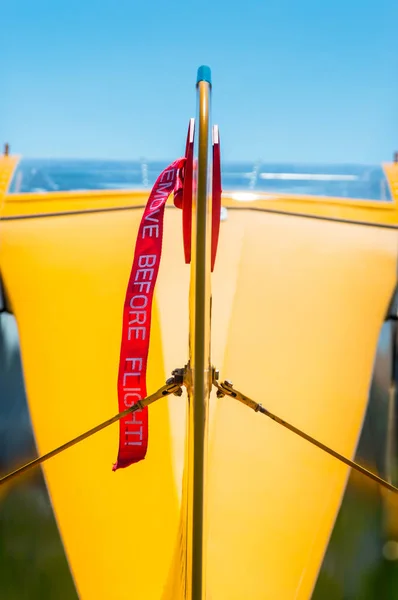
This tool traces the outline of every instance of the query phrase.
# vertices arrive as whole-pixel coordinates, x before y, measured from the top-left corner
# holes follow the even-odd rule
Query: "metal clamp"
[[[178,386],[175,391],[169,392],[174,395],[180,397],[182,396],[183,391],[181,386],[184,385],[186,371],[186,367],[182,368],[177,368],[172,371],[172,376],[166,381],[166,385]]]

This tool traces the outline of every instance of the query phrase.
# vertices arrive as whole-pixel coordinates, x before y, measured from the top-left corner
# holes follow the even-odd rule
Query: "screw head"
[[[175,383],[179,384],[183,384],[184,378],[184,369],[182,368],[177,368],[172,371],[173,378]]]

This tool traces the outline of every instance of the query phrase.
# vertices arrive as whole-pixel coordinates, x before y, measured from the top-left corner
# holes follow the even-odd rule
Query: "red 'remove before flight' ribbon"
[[[127,288],[124,305],[121,348],[118,378],[118,400],[120,412],[125,410],[146,396],[146,375],[150,336],[152,301],[161,258],[165,204],[170,194],[174,191],[181,192],[181,175],[186,159],[181,157],[175,161],[162,172],[155,182],[140,224],[135,249],[134,259]],[[112,469],[124,468],[145,458],[148,442],[148,407],[120,419],[120,433],[118,458]]]

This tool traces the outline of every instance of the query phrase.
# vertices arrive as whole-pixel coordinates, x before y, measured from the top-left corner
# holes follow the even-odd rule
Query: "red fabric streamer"
[[[142,218],[137,238],[133,263],[125,297],[118,381],[118,393],[119,411],[125,410],[147,395],[146,382],[146,375],[150,336],[152,301],[161,258],[163,232],[164,210],[167,199],[174,190],[181,188],[181,171],[185,163],[186,158],[180,158],[167,167],[159,176],[152,190]],[[145,458],[148,442],[148,407],[120,420],[120,432],[118,457],[113,469],[124,468]]]

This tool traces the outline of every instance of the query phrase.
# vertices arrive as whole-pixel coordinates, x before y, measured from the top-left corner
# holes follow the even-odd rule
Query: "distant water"
[[[392,198],[381,166],[312,164],[301,165],[297,164],[245,163],[224,163],[222,170],[223,190],[231,192],[259,192],[303,194],[357,198],[388,201]],[[10,193],[25,192],[83,190],[140,189],[150,188],[161,171],[169,162],[144,161],[57,160],[23,159],[16,172],[10,188]]]

